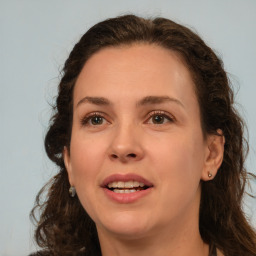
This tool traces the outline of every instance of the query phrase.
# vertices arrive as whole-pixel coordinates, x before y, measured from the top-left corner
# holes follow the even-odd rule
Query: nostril
[[[125,155],[121,154],[120,155],[118,154],[112,154],[109,156],[113,159],[117,159],[120,158],[120,159],[125,161],[129,159],[136,159],[137,157],[138,156],[134,153],[129,153],[131,154],[123,154]]]
[[[132,158],[136,158],[136,154],[132,153],[128,154],[127,156]]]

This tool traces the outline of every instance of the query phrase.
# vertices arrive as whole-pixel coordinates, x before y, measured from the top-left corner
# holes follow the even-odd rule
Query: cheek
[[[91,178],[97,176],[97,171],[102,163],[102,159],[106,150],[105,146],[104,148],[105,143],[100,139],[95,140],[95,139],[89,137],[85,139],[78,136],[71,141],[71,154],[72,170],[74,178],[76,183],[80,181],[83,176],[87,178],[82,180],[85,182],[92,182]]]
[[[168,219],[171,217],[180,216],[182,213],[187,212],[191,205],[197,206],[198,202],[198,196],[200,192],[200,180],[203,163],[202,161],[202,157],[199,157],[199,147],[197,143],[189,143],[189,140],[181,136],[179,137],[172,138],[172,143],[167,143],[155,144],[154,149],[154,161],[153,165],[157,171],[157,181],[159,192],[156,208],[160,209],[164,209],[165,215],[164,213],[163,219]],[[196,151],[198,154],[195,154]]]
[[[96,140],[89,136],[85,140],[84,136],[77,136],[72,138],[71,143],[70,149],[71,153],[72,175],[75,187],[80,201],[84,208],[90,216],[94,216],[95,208],[98,205],[95,205],[97,189],[99,186],[99,181],[98,177],[102,168],[103,163],[106,150],[106,146],[104,149],[104,145],[105,145],[101,139]]]
[[[175,136],[169,136],[162,140],[154,143],[154,147],[151,145],[151,153],[150,153],[153,163],[157,171],[159,182],[163,184],[163,189],[168,190],[170,194],[179,191],[182,193],[189,190],[193,190],[197,189],[200,179],[203,168],[204,158],[204,148],[202,140],[200,137],[187,136],[183,134],[175,134]]]

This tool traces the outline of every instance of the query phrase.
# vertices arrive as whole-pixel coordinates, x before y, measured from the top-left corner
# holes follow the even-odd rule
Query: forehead
[[[76,82],[74,94],[74,104],[82,97],[87,96],[94,96],[111,97],[117,96],[126,98],[129,96],[136,98],[147,96],[146,94],[153,95],[159,95],[172,94],[168,96],[180,98],[183,101],[186,96],[196,98],[194,90],[194,84],[189,71],[181,57],[176,53],[159,46],[150,44],[136,44],[127,46],[105,48],[94,54],[85,64]]]

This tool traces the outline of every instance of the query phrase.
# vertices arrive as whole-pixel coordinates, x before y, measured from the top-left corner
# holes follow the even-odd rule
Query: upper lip
[[[151,182],[141,176],[131,173],[127,173],[129,174],[115,174],[111,175],[104,179],[102,183],[102,187],[107,187],[108,184],[115,181],[124,181],[122,182],[129,181],[136,181],[144,183],[147,187],[151,187],[154,185]]]

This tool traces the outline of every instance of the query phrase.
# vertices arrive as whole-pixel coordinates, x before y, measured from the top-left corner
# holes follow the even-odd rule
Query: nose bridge
[[[143,152],[141,142],[141,138],[139,128],[132,120],[128,121],[127,120],[123,120],[115,127],[110,147],[110,157],[113,158],[117,159],[117,158],[123,161],[127,161],[133,159],[140,160],[143,156]]]

